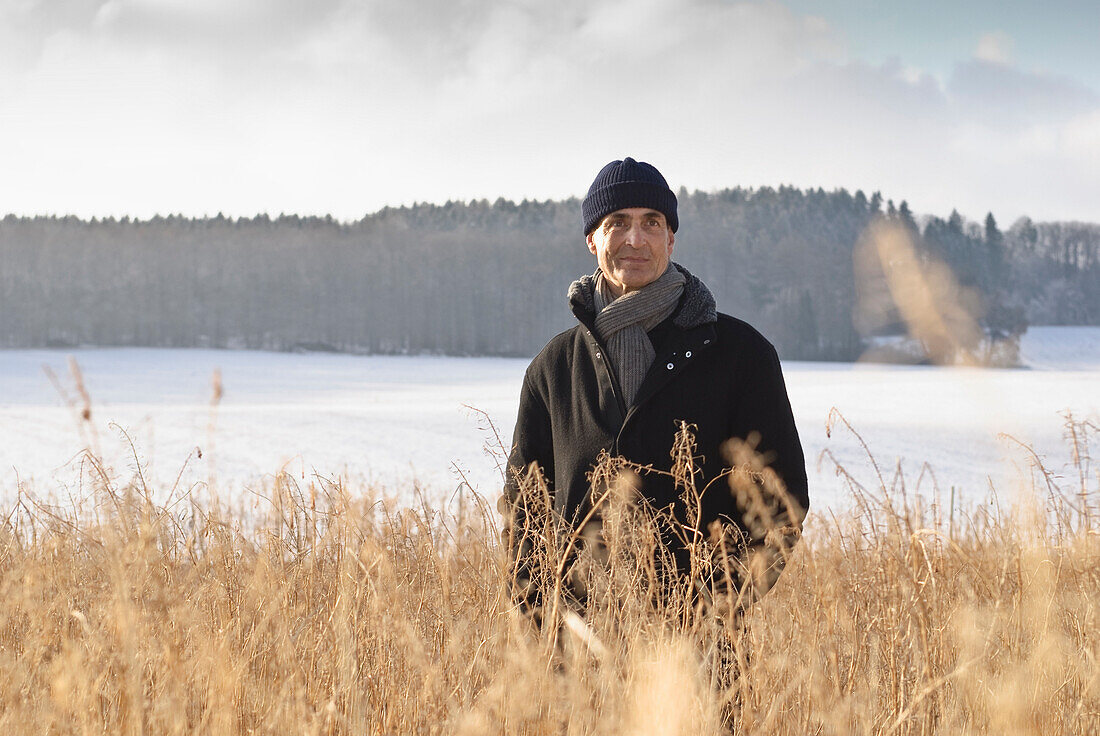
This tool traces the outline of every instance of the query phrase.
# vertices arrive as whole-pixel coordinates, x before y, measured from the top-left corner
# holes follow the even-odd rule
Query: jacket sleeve
[[[536,583],[537,573],[535,569],[538,554],[540,534],[544,527],[542,515],[550,512],[543,499],[535,497],[539,494],[538,471],[545,480],[547,491],[551,492],[554,473],[552,430],[550,416],[545,401],[535,389],[528,369],[521,390],[517,420],[506,470],[505,484],[499,508],[504,518],[502,539],[509,556],[509,576],[513,601],[525,609],[535,608],[542,602]]]
[[[746,417],[745,424],[758,434],[759,440],[756,451],[761,454],[783,482],[792,499],[798,503],[804,517],[809,508],[808,481],[803,450],[797,430],[777,353],[771,344],[767,342],[767,348],[757,363],[748,369],[756,375],[748,377],[745,385],[751,387],[743,398],[741,410]]]
[[[765,341],[765,348],[754,353],[755,359],[744,364],[737,377],[744,389],[739,395],[735,425],[746,429],[745,436],[750,447],[754,441],[756,467],[763,472],[753,475],[752,483],[743,487],[747,495],[761,494],[746,506],[744,499],[738,498],[744,516],[742,525],[749,535],[744,571],[752,582],[752,599],[758,598],[768,591],[777,580],[792,546],[797,543],[809,505],[808,484],[804,455],[786,389],[778,356],[773,346]],[[768,481],[769,471],[774,472],[787,494],[787,499],[775,496],[776,483]],[[754,504],[771,510],[760,513],[749,508]],[[734,465],[743,464],[745,456],[730,458]],[[734,493],[738,496],[736,472],[733,479]],[[740,482],[749,483],[743,476]]]

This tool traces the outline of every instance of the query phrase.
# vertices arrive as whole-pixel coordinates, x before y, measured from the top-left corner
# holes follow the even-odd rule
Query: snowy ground
[[[189,350],[93,349],[74,351],[92,401],[90,422],[67,404],[42,367],[52,368],[69,397],[77,395],[66,361],[71,353],[58,351],[0,351],[0,500],[11,500],[18,482],[40,494],[80,496],[80,451],[93,444],[116,473],[128,476],[136,465],[122,430],[132,438],[147,479],[163,496],[183,471],[179,489],[213,478],[223,495],[254,492],[283,467],[300,480],[316,473],[381,484],[392,494],[411,498],[414,481],[433,499],[448,495],[458,486],[457,467],[484,493],[495,495],[500,475],[482,446],[491,439],[482,418],[462,406],[473,406],[489,415],[506,442],[510,439],[525,360],[476,358],[392,357]],[[999,370],[790,362],[783,367],[810,468],[814,509],[843,508],[851,501],[822,451],[828,450],[865,484],[874,484],[874,473],[854,436],[841,426],[826,436],[826,421],[833,406],[860,432],[885,472],[901,464],[911,493],[924,463],[933,471],[944,501],[954,485],[963,498],[984,499],[991,483],[1008,495],[1028,455],[1001,432],[1030,444],[1057,469],[1069,458],[1059,411],[1071,410],[1082,418],[1100,416],[1100,328],[1031,328],[1021,350],[1029,369]],[[225,396],[212,407],[212,376],[220,369]],[[931,480],[925,477],[918,492],[932,496]]]

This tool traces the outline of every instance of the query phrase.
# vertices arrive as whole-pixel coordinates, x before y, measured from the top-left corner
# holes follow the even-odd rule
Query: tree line
[[[0,221],[0,345],[7,348],[97,346],[215,347],[282,350],[313,349],[375,353],[530,356],[572,321],[564,300],[569,281],[596,268],[581,235],[579,200],[514,202],[500,199],[383,209],[354,222],[292,215],[247,218],[158,216],[148,220],[8,216]],[[714,293],[721,310],[749,321],[773,341],[785,359],[850,360],[860,356],[874,337],[905,329],[888,304],[869,319],[854,263],[859,242],[873,222],[891,222],[911,233],[920,258],[945,263],[973,297],[966,304],[988,339],[1019,335],[1029,324],[1100,324],[1100,224],[1034,223],[1025,217],[1003,232],[990,214],[983,223],[966,222],[959,214],[915,219],[904,201],[897,206],[877,194],[784,187],[679,193],[681,222],[673,258],[702,277]]]

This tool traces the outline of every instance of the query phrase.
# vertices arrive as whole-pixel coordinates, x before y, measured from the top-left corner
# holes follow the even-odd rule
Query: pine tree
[[[906,200],[902,200],[898,208],[898,220],[908,229],[913,232],[917,232],[918,228],[910,210],[909,206]]]

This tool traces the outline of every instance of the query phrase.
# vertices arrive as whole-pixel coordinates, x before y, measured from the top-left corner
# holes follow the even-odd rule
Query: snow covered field
[[[183,468],[180,489],[213,477],[222,494],[252,494],[282,468],[298,477],[346,475],[385,486],[389,493],[412,500],[415,481],[430,499],[448,496],[458,485],[456,465],[483,494],[496,495],[500,476],[483,446],[490,438],[480,417],[462,405],[485,411],[509,442],[526,359],[395,357],[156,349],[89,349],[74,351],[0,351],[0,500],[10,501],[19,482],[41,495],[80,496],[80,450],[92,441],[114,471],[125,477],[133,472],[134,460],[122,430],[133,439],[145,475],[163,498]],[[900,461],[911,493],[924,463],[934,472],[944,503],[953,485],[961,498],[984,499],[992,482],[1004,498],[1010,496],[1029,456],[1002,432],[1030,444],[1058,470],[1069,459],[1059,412],[1070,409],[1081,418],[1100,416],[1100,328],[1047,328],[1030,329],[1021,352],[1030,369],[1000,370],[790,362],[785,365],[788,387],[810,466],[814,510],[844,508],[851,500],[822,452],[827,450],[861,481],[874,486],[874,473],[856,439],[842,426],[826,436],[826,420],[833,406],[862,434],[883,470],[891,473]],[[51,368],[69,396],[77,395],[66,361],[71,353],[79,363],[92,403],[90,422],[83,422],[52,385],[43,366]],[[212,408],[212,375],[220,369],[225,396]],[[932,496],[931,479],[924,478],[919,493]]]

